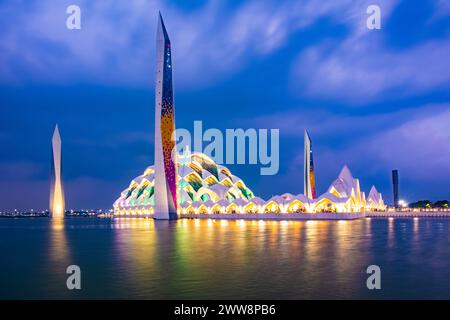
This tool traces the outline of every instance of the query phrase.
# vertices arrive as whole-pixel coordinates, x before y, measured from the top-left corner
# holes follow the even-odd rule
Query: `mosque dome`
[[[224,166],[216,164],[212,159],[201,153],[188,153],[183,155],[179,155],[177,163],[178,179],[178,202],[181,207],[185,207],[190,204],[196,202],[202,202],[207,203],[212,202],[216,203],[223,199],[230,204],[238,199],[248,201],[254,197],[253,193],[240,178],[232,174],[229,169]],[[151,214],[154,203],[154,166],[149,166],[144,170],[143,174],[133,179],[127,188],[121,192],[120,197],[114,202],[114,208],[117,210],[149,209]]]

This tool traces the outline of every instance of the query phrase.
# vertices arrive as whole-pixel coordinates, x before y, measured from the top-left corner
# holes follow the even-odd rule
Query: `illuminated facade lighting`
[[[284,213],[293,214],[326,212],[331,213],[350,212],[385,211],[386,207],[381,194],[372,186],[367,199],[365,193],[361,192],[358,179],[354,179],[349,169],[345,166],[338,177],[330,186],[327,191],[316,199],[309,198],[303,194],[294,195],[289,193],[274,196],[267,200],[257,197],[253,193],[239,177],[233,175],[226,167],[216,164],[212,159],[200,153],[187,154],[179,155],[177,184],[179,200],[178,209],[178,214],[182,215],[235,214],[271,214]],[[154,214],[154,188],[155,184],[154,173],[154,166],[149,166],[142,175],[132,180],[128,188],[123,191],[113,206],[115,215],[136,216],[150,216]]]
[[[56,125],[52,139],[52,162],[50,194],[50,204],[49,208],[51,216],[55,218],[64,218],[65,208],[64,194],[62,180],[62,165],[61,140],[59,132],[58,126]]]
[[[113,205],[114,216],[136,216],[143,217],[152,216],[157,219],[175,219],[180,215],[243,214],[276,214],[281,213],[294,214],[327,212],[331,214],[345,212],[385,211],[386,207],[380,193],[373,186],[367,199],[364,192],[360,190],[359,180],[354,178],[348,168],[344,166],[337,179],[333,182],[325,193],[317,197],[316,193],[314,168],[311,139],[305,130],[304,194],[293,195],[288,193],[274,196],[267,200],[257,197],[253,193],[240,178],[232,174],[228,168],[217,164],[203,153],[191,153],[186,149],[183,155],[172,154],[176,143],[171,139],[175,127],[172,79],[171,46],[161,15],[159,15],[157,38],[157,61],[155,115],[155,165],[147,168],[142,175],[136,177],[120,195]]]

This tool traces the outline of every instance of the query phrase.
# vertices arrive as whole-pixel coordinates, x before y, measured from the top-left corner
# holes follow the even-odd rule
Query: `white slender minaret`
[[[307,131],[305,129],[304,136],[304,195],[311,199],[316,199],[315,180],[314,169],[313,158],[312,145],[310,137]]]
[[[173,95],[171,52],[171,44],[161,14],[159,14],[157,33],[157,40],[156,44],[157,54],[155,98],[155,141],[154,146],[155,164],[154,219],[177,219],[177,162],[175,148],[175,142],[172,137],[175,131],[175,121]]]
[[[64,194],[62,182],[62,167],[61,140],[58,128],[58,125],[56,125],[52,139],[52,171],[51,175],[50,198],[50,203],[49,210],[52,217],[57,218],[64,218],[65,208]]]

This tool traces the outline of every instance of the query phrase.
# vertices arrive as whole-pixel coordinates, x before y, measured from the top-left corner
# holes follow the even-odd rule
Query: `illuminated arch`
[[[186,209],[186,214],[194,214],[196,213],[195,208],[191,205],[189,205]]]
[[[239,209],[237,205],[233,203],[231,203],[226,209],[226,213],[230,214],[234,214],[239,213]]]
[[[199,206],[198,210],[198,214],[207,214],[209,213],[207,207],[203,204]]]
[[[281,211],[280,206],[274,201],[269,201],[264,207],[264,213],[280,213]]]
[[[211,209],[211,213],[214,214],[221,214],[223,212],[222,208],[219,204],[215,204]]]
[[[303,213],[307,211],[306,208],[305,204],[298,200],[295,200],[289,204],[287,208],[287,212],[290,213]]]
[[[244,208],[244,213],[246,213],[253,214],[258,213],[259,209],[258,211],[258,206],[254,203],[253,202],[249,202]]]
[[[322,198],[324,199],[319,200],[314,207],[314,213],[325,212],[337,212],[337,206],[331,200],[327,198]]]

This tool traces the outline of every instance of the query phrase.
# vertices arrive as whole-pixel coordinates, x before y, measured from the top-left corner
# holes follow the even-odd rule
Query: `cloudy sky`
[[[153,161],[155,42],[157,14],[161,9],[172,43],[177,127],[192,129],[194,120],[203,120],[203,128],[280,128],[280,173],[274,176],[261,176],[258,165],[230,165],[232,172],[243,179],[254,192],[264,198],[284,192],[299,193],[303,192],[303,130],[308,129],[313,140],[318,192],[323,193],[346,163],[367,193],[374,183],[388,202],[392,202],[390,177],[391,169],[400,169],[401,196],[407,200],[450,199],[450,2],[446,0],[382,0],[360,1],[355,0],[235,1],[203,0],[154,1],[150,0],[21,1],[5,0],[0,5],[0,209],[47,209],[50,165],[50,140],[55,124],[59,124],[63,142],[64,175],[68,208],[109,208],[121,191]],[[382,30],[366,29],[367,6],[374,3],[381,7]],[[81,7],[81,30],[68,30],[66,9],[71,3]]]

